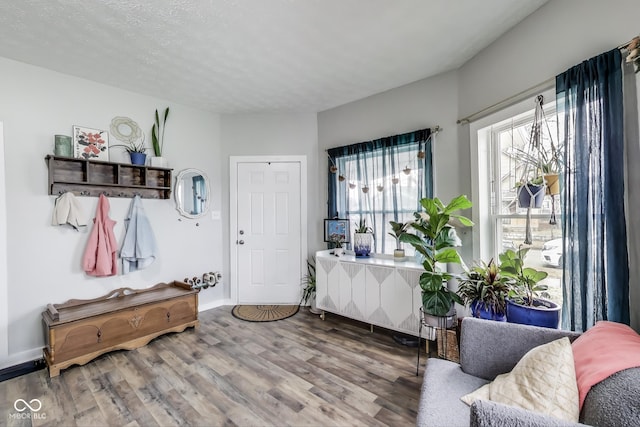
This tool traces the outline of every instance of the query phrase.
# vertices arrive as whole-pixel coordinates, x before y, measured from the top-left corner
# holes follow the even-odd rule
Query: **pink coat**
[[[82,262],[83,269],[88,275],[95,276],[112,276],[117,274],[116,250],[118,246],[113,231],[114,226],[116,222],[109,218],[108,215],[110,206],[107,198],[101,193],[99,200],[93,226],[85,251]]]

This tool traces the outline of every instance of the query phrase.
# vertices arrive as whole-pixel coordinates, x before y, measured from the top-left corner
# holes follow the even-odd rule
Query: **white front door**
[[[301,296],[302,239],[301,194],[302,173],[300,162],[274,161],[236,162],[236,182],[237,188],[236,227],[231,232],[232,246],[235,242],[236,256],[236,269],[239,304],[298,304]]]

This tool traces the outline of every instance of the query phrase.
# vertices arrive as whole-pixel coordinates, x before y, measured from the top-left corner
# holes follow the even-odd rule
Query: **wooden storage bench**
[[[100,355],[113,350],[124,349],[131,350],[145,345],[157,336],[170,332],[180,332],[191,326],[198,327],[198,290],[194,290],[186,283],[175,281],[169,284],[161,283],[150,288],[135,290],[128,288],[117,289],[102,297],[90,300],[70,300],[62,304],[49,304],[42,314],[46,337],[43,352],[51,377],[59,376],[60,370],[75,364],[83,365]]]

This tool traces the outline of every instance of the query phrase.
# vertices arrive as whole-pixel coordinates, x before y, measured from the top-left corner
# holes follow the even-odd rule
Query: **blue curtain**
[[[390,229],[389,221],[403,222],[413,217],[412,213],[420,209],[419,199],[433,196],[431,129],[424,129],[412,132],[335,148],[328,150],[328,218],[346,218],[351,220],[351,229],[363,217],[374,232],[374,252],[390,252],[395,246],[391,237],[387,237],[387,233]]]
[[[556,77],[556,90],[560,142],[564,151],[565,170],[563,174],[562,211],[564,243],[563,308],[562,324],[565,329],[584,331],[601,319],[629,324],[629,278],[624,197],[624,139],[622,73],[621,51],[614,49],[575,66]]]

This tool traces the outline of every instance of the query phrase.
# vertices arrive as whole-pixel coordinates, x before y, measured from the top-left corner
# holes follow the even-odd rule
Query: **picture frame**
[[[324,241],[335,243],[338,239],[342,243],[349,243],[350,239],[349,221],[346,219],[324,219]]]
[[[109,161],[109,135],[107,131],[74,125],[73,128],[73,140],[74,156],[77,158],[82,158],[88,160]]]

